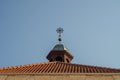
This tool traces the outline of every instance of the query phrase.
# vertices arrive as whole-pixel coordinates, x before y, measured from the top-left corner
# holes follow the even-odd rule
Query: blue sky
[[[91,65],[109,67],[116,68],[120,68],[120,4],[120,0],[0,0],[0,67],[2,67],[20,65],[38,63],[45,62],[49,62],[46,58],[47,55],[52,48],[58,43],[57,39],[59,35],[55,32],[58,27],[62,27],[64,29],[64,33],[62,35],[63,41],[62,43],[68,48],[70,52],[74,57],[72,61],[72,63]]]

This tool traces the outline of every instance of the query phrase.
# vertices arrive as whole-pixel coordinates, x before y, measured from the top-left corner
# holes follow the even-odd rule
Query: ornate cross
[[[56,30],[58,34],[59,32],[59,39],[58,37],[59,44],[60,44],[62,40],[61,37],[61,32],[62,34],[64,30],[62,29],[64,28],[58,27],[60,28],[56,28],[58,29]]]

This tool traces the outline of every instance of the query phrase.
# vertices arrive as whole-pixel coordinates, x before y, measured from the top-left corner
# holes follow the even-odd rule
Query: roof
[[[68,51],[68,49],[62,44],[56,44],[54,48],[51,50],[64,50]]]
[[[93,66],[88,65],[76,64],[69,63],[59,62],[48,62],[44,63],[32,64],[20,66],[15,66],[3,68],[0,68],[0,73],[42,73],[40,74],[45,73],[120,73],[120,69],[116,69],[103,67]]]

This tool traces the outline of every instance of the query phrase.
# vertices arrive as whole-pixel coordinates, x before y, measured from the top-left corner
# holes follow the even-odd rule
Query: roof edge
[[[0,73],[0,75],[120,75],[120,73]]]

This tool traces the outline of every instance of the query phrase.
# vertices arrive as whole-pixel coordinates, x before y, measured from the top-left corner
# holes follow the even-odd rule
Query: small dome
[[[68,52],[68,49],[62,44],[59,44],[55,45],[56,46],[52,49],[55,50],[67,50]]]

